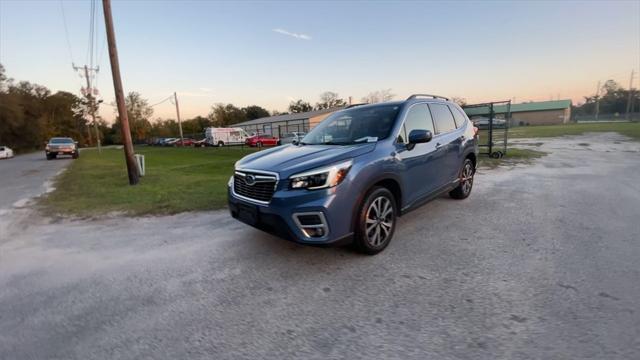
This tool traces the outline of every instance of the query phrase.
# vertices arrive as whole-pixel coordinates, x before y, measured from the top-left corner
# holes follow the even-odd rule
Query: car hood
[[[282,177],[287,177],[293,174],[358,156],[372,151],[375,147],[375,143],[366,143],[362,144],[344,146],[334,145],[306,145],[302,146],[290,145],[280,146],[267,150],[260,151],[245,157],[236,163],[236,167],[239,168],[276,172]]]

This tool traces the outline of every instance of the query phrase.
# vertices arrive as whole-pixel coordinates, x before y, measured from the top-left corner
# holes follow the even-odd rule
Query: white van
[[[237,145],[244,144],[246,139],[250,136],[241,128],[220,128],[210,127],[205,129],[205,133],[206,139],[208,144],[215,146],[233,145]]]

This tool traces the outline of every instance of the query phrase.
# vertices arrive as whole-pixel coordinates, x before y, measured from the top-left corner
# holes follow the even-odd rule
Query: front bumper
[[[228,203],[230,212],[233,217],[247,224],[264,231],[286,239],[300,243],[321,245],[349,243],[352,239],[352,214],[353,200],[347,197],[348,193],[345,189],[337,190],[347,183],[343,183],[334,188],[318,190],[284,190],[279,187],[274,194],[269,204],[260,204],[237,197],[233,191],[233,184],[228,185]],[[302,220],[305,215],[311,215],[322,219],[322,226],[309,225]],[[318,228],[322,228],[322,236],[311,236]]]
[[[74,155],[78,152],[77,151],[76,149],[52,149],[48,150],[44,150],[47,155]]]

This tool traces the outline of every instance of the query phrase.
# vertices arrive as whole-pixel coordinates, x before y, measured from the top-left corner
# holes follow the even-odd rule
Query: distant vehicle
[[[192,146],[197,147],[205,147],[212,146],[212,145],[208,143],[206,138],[204,139],[203,139],[196,141],[193,142]]]
[[[220,128],[210,127],[205,129],[205,134],[207,143],[214,146],[235,145],[239,145],[245,143],[245,140],[249,137],[245,130],[241,128]]]
[[[174,146],[174,143],[180,140],[179,138],[166,138],[162,143],[161,145],[164,146]]]
[[[292,143],[296,144],[300,142],[302,138],[307,134],[303,132],[292,132],[286,134],[281,137],[280,138],[280,143],[283,144],[288,144]]]
[[[55,159],[59,155],[70,155],[73,159],[77,159],[79,155],[77,144],[72,138],[64,137],[55,137],[50,139],[47,143],[45,148],[45,152],[47,160]]]
[[[475,117],[477,118],[472,118],[471,120],[474,125],[480,129],[484,130],[489,129],[489,118],[483,117]],[[506,121],[503,119],[498,119],[494,118],[493,121],[492,128],[498,129],[502,129],[506,127]]]
[[[151,143],[151,145],[156,146],[161,146],[163,142],[166,139],[164,138],[155,138]]]
[[[14,153],[12,149],[6,146],[0,146],[0,159],[8,159],[13,157],[14,155]]]
[[[190,138],[184,138],[183,140],[179,139],[171,144],[174,146],[192,146],[194,142],[194,140]]]
[[[251,137],[250,137],[245,140],[245,144],[252,147],[257,146],[257,147],[268,146],[275,146],[280,144],[280,139],[271,135],[256,135]]]

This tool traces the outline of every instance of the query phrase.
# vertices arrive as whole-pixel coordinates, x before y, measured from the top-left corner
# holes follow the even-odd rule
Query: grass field
[[[630,137],[636,140],[640,140],[640,123],[637,122],[633,123],[609,123],[571,124],[540,126],[526,126],[514,127],[510,129],[508,134],[509,138],[525,138],[548,137],[554,137],[566,135],[578,135],[589,132],[616,132]]]
[[[77,160],[57,179],[56,190],[41,200],[41,204],[46,212],[70,215],[90,216],[112,212],[124,212],[135,215],[150,214],[171,214],[186,211],[216,209],[226,205],[226,184],[233,171],[233,166],[236,161],[253,150],[237,148],[166,148],[138,147],[135,152],[145,155],[146,173],[137,186],[128,186],[128,179],[122,150],[106,149],[100,155],[94,150],[81,151],[81,157]]]
[[[150,215],[171,214],[188,211],[219,209],[226,205],[226,184],[233,171],[233,164],[243,156],[255,150],[236,148],[168,148],[138,147],[136,153],[145,155],[146,173],[137,186],[129,186],[122,149],[107,148],[100,154],[95,150],[85,150],[56,181],[56,190],[41,199],[40,204],[46,213],[87,217],[105,214],[112,212],[121,212],[133,215]],[[502,159],[480,158],[479,166],[491,168],[504,164],[526,163],[535,158],[546,155],[545,153],[532,150],[509,149],[507,156]]]

